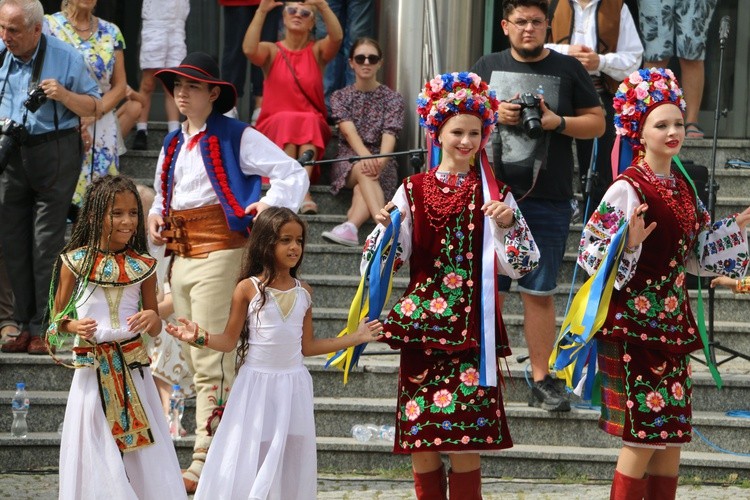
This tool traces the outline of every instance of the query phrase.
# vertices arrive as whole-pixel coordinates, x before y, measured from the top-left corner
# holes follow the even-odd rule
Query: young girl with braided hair
[[[134,182],[124,177],[105,176],[90,184],[69,243],[65,247],[53,270],[50,303],[51,319],[46,338],[51,346],[61,347],[69,336],[74,336],[74,375],[67,403],[61,442],[59,498],[162,499],[186,499],[176,455],[162,411],[159,396],[149,368],[149,360],[140,335],[145,332],[154,337],[161,331],[161,321],[157,315],[155,261],[147,253],[143,210]]]
[[[195,498],[267,498],[312,500],[316,498],[317,468],[312,379],[302,362],[303,357],[329,353],[378,339],[382,328],[378,320],[362,321],[355,333],[336,338],[317,339],[313,336],[311,287],[296,278],[302,261],[306,232],[302,219],[287,207],[269,207],[255,218],[244,255],[241,272],[233,294],[229,320],[222,334],[208,333],[192,321],[180,318],[181,326],[167,325],[167,332],[197,347],[206,347],[228,353],[237,347],[239,371],[205,463]]]

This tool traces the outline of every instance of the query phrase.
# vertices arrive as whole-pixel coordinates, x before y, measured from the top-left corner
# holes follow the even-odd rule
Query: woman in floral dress
[[[600,428],[623,439],[612,486],[612,499],[645,498],[675,499],[681,446],[692,438],[690,353],[702,348],[705,342],[693,317],[685,281],[685,272],[742,277],[748,266],[748,250],[745,228],[750,220],[750,209],[712,224],[708,213],[698,198],[685,173],[671,165],[685,138],[684,103],[682,93],[671,71],[653,68],[635,71],[621,84],[614,99],[615,123],[618,134],[635,146],[633,163],[612,184],[585,228],[578,261],[591,274],[596,271],[613,236],[624,224],[628,224],[626,245],[617,269],[616,281],[604,326],[598,334],[598,361],[603,383]]]
[[[510,354],[504,327],[495,300],[497,271],[516,278],[535,268],[540,254],[508,187],[494,178],[482,149],[497,119],[498,100],[475,73],[441,74],[427,83],[417,102],[421,122],[442,158],[437,168],[405,179],[393,198],[375,219],[380,223],[366,240],[362,269],[367,266],[390,218],[389,211],[395,207],[402,215],[398,245],[397,264],[409,259],[410,284],[384,322],[384,341],[401,352],[399,375],[395,453],[411,454],[417,498],[434,499],[446,498],[446,476],[439,453],[449,452],[451,467],[449,483],[452,498],[481,499],[480,451],[505,449],[512,446],[502,401],[497,357]]]
[[[119,28],[114,24],[93,16],[96,1],[72,0],[64,0],[61,12],[46,16],[45,32],[72,45],[80,52],[86,62],[92,76],[98,83],[102,99],[95,116],[81,118],[84,144],[84,154],[81,173],[73,201],[75,205],[80,206],[87,186],[95,179],[108,174],[117,175],[119,171],[119,157],[125,150],[115,114],[115,108],[125,96],[127,86],[123,54],[125,43]]]

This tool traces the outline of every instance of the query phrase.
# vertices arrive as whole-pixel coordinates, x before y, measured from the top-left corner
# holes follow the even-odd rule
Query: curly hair
[[[259,278],[260,303],[255,312],[257,316],[267,301],[266,287],[277,278],[275,251],[280,235],[282,226],[290,222],[296,222],[302,227],[303,250],[297,263],[290,271],[291,277],[296,278],[304,256],[304,246],[306,239],[307,228],[305,222],[293,211],[284,207],[269,207],[255,217],[243,255],[242,265],[238,279],[238,283],[251,277]],[[237,370],[241,367],[244,362],[248,350],[249,332],[246,321],[240,335],[240,344],[237,350]]]
[[[61,255],[82,247],[98,249],[102,243],[104,218],[109,216],[111,228],[113,215],[110,210],[114,202],[116,195],[123,193],[132,193],[136,199],[138,210],[138,220],[136,230],[130,239],[127,245],[138,253],[147,254],[148,250],[146,236],[143,206],[135,184],[128,177],[107,175],[93,181],[86,189],[82,207],[72,231],[71,238],[62,250]],[[88,278],[96,260],[96,252],[86,252],[81,265],[80,274],[77,278],[74,290],[68,302],[60,311],[56,311],[54,305],[55,294],[59,283],[62,258],[58,257],[54,265],[49,295],[49,306],[46,314],[45,323],[56,320],[56,316],[73,307],[83,294],[88,283]]]

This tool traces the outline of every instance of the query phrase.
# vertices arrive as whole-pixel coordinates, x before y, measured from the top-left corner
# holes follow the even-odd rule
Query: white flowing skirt
[[[132,378],[150,425],[155,442],[151,445],[132,452],[121,454],[112,436],[101,403],[96,370],[92,368],[76,369],[73,379],[66,408],[60,451],[59,499],[157,500],[183,499],[187,498],[175,449],[171,439],[158,394],[150,369],[144,367],[142,377],[139,369],[131,370]]]
[[[317,468],[312,379],[304,365],[284,370],[250,368],[246,362],[241,368],[232,389],[220,424],[208,452],[195,499],[312,500],[316,499],[317,483]]]

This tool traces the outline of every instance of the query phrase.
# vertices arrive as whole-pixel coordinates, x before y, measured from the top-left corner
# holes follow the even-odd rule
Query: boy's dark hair
[[[302,228],[303,249],[298,262],[290,271],[291,276],[295,279],[304,256],[304,247],[306,240],[306,225],[300,217],[290,209],[283,207],[269,207],[254,218],[251,231],[244,251],[241,270],[238,279],[238,283],[248,278],[255,276],[260,278],[259,288],[260,302],[255,314],[259,314],[266,301],[265,288],[277,277],[275,263],[275,251],[281,229],[286,223],[297,222]],[[245,322],[240,337],[240,345],[237,349],[237,371],[243,365],[248,349],[249,331]]]
[[[537,7],[543,12],[546,18],[548,15],[548,0],[504,0],[503,7],[503,18],[507,19],[516,8],[521,7]]]
[[[95,180],[87,187],[82,205],[70,239],[60,253],[64,254],[82,247],[98,249],[102,239],[103,222],[108,210],[112,205],[117,194],[131,192],[136,199],[138,210],[138,221],[136,230],[127,245],[142,255],[148,253],[143,209],[140,197],[136,187],[132,180],[125,176],[115,176],[107,175]],[[85,289],[85,285],[96,260],[96,252],[88,251],[85,255],[80,269],[81,271],[68,304],[75,303]],[[58,257],[54,265],[50,289],[50,295],[47,319],[58,311],[54,311],[54,298],[59,282],[62,258]],[[110,224],[112,216],[110,212]]]

